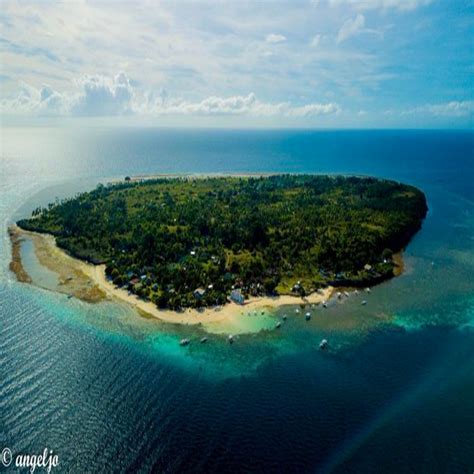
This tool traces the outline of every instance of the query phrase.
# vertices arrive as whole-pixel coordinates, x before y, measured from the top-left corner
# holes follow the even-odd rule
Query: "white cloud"
[[[0,101],[0,109],[4,114],[42,116],[47,115],[70,116],[118,116],[126,114],[135,114],[141,116],[180,115],[210,116],[223,115],[244,115],[258,117],[306,117],[327,115],[338,113],[340,109],[336,103],[312,103],[295,106],[288,102],[273,103],[259,101],[254,93],[225,97],[211,96],[199,101],[192,101],[170,98],[164,89],[157,92],[149,91],[141,93],[133,88],[128,77],[123,72],[112,78],[101,76],[85,76],[75,82],[81,91],[67,94],[55,91],[50,87],[44,86],[40,89],[24,84],[16,96]]]
[[[274,44],[284,42],[286,41],[286,37],[280,34],[269,33],[265,38],[265,41],[268,43]]]
[[[365,19],[364,15],[358,13],[354,19],[350,19],[346,20],[340,29],[338,33],[336,41],[338,44],[358,34],[363,30],[365,23]]]
[[[349,5],[358,10],[383,9],[397,9],[403,11],[415,10],[417,7],[429,5],[434,0],[330,0],[329,3],[334,6],[345,5]]]
[[[3,99],[0,103],[0,110],[5,111],[12,112],[17,115],[39,115],[43,116],[58,115],[64,114],[68,108],[62,95],[45,85],[39,88],[33,87],[26,83],[22,83],[16,96],[11,99]]]
[[[474,114],[474,101],[453,101],[437,104],[428,104],[403,111],[401,115],[430,115],[438,117],[465,117]]]
[[[310,104],[299,107],[290,107],[287,112],[287,116],[299,117],[303,117],[323,115],[335,114],[341,111],[339,107],[336,103],[328,103],[326,104]]]
[[[251,93],[245,96],[239,96],[221,97],[215,96],[209,97],[198,102],[192,102],[180,100],[169,101],[165,104],[158,102],[147,111],[153,115],[244,115],[260,117],[278,116],[289,117],[306,117],[333,114],[339,112],[340,108],[337,104],[333,103],[322,104],[316,103],[307,104],[302,106],[293,106],[290,102],[273,103],[263,102],[257,99],[255,93]]]
[[[131,105],[133,97],[133,91],[128,78],[124,73],[120,73],[113,78],[98,75],[92,76],[84,76],[77,82],[83,89],[82,94],[78,95],[76,100],[72,107],[71,112],[75,115],[98,116],[107,116],[127,114],[131,112]]]
[[[311,43],[310,43],[312,47],[317,48],[319,46],[321,38],[321,36],[319,33],[312,38]]]

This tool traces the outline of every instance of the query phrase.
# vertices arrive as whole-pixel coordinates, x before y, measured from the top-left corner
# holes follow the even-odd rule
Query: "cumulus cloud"
[[[211,96],[198,101],[191,101],[169,97],[168,93],[162,89],[156,92],[150,91],[140,94],[135,91],[126,75],[122,73],[112,78],[101,76],[84,76],[76,82],[81,91],[73,93],[62,94],[45,85],[40,89],[24,84],[15,98],[3,100],[0,104],[2,112],[12,114],[34,115],[38,116],[49,115],[86,116],[117,116],[127,114],[134,114],[140,116],[185,115],[209,116],[214,115],[245,115],[259,117],[271,116],[294,117],[305,117],[326,115],[338,113],[340,109],[336,103],[313,103],[295,106],[288,102],[273,103],[260,101],[254,93],[225,97]]]
[[[63,96],[46,85],[36,88],[26,83],[22,83],[16,96],[10,99],[3,99],[0,103],[0,109],[18,115],[39,115],[43,116],[62,115],[66,111],[68,107]]]
[[[266,36],[265,41],[268,43],[274,44],[284,42],[286,41],[286,37],[280,34],[277,34],[271,33]]]
[[[132,113],[134,92],[129,79],[123,72],[112,78],[98,75],[85,75],[75,82],[80,91],[71,93],[59,93],[46,84],[39,89],[23,82],[17,95],[11,98],[3,99],[0,104],[1,110],[6,113],[18,115],[51,116],[55,115],[60,116],[68,115],[75,116],[114,116]]]
[[[123,72],[112,78],[97,75],[93,76],[84,76],[77,82],[83,91],[77,98],[70,111],[75,115],[100,116],[121,115],[131,113],[133,94],[133,90],[128,78]]]

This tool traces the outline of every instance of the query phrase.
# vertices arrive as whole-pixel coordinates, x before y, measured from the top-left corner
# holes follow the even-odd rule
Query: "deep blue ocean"
[[[46,447],[58,454],[60,465],[51,472],[152,472],[438,473],[473,473],[474,465],[474,132],[457,131],[245,131],[118,128],[62,129],[58,128],[1,128],[0,162],[0,450],[7,446],[14,453],[41,453]],[[6,227],[39,205],[92,188],[98,183],[130,175],[164,173],[240,173],[244,172],[339,173],[370,175],[403,181],[421,188],[427,194],[429,213],[422,228],[405,251],[405,274],[373,289],[364,308],[350,300],[316,312],[310,323],[293,317],[281,330],[239,336],[234,345],[227,344],[224,336],[214,335],[207,345],[178,346],[180,337],[200,337],[199,329],[167,325],[142,317],[124,305],[108,302],[92,305],[16,281],[8,269],[11,249]],[[317,350],[322,336],[331,340],[328,353]]]

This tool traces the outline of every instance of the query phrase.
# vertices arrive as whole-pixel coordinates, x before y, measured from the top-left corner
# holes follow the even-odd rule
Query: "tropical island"
[[[304,175],[271,175],[256,177],[184,177],[131,180],[128,176],[123,182],[97,186],[95,190],[33,210],[32,217],[16,223],[21,229],[54,236],[56,245],[74,257],[96,265],[105,265],[105,274],[114,285],[162,309],[175,310],[223,305],[231,300],[241,304],[250,297],[285,295],[304,297],[329,286],[366,286],[380,282],[393,276],[397,266],[394,255],[405,247],[419,229],[428,209],[424,194],[413,186],[369,177]]]

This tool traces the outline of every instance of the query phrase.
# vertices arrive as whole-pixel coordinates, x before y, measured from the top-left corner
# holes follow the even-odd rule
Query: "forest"
[[[396,182],[368,177],[307,175],[273,175],[262,177],[198,177],[164,178],[133,181],[128,178],[122,182],[97,186],[94,190],[35,209],[31,217],[17,222],[22,229],[54,234],[58,245],[73,256],[95,264],[106,264],[106,273],[115,284],[155,303],[158,307],[176,309],[224,304],[232,297],[246,298],[259,295],[296,294],[303,296],[327,285],[360,286],[378,282],[393,276],[394,263],[391,256],[404,248],[419,229],[427,212],[425,195],[415,187]]]

